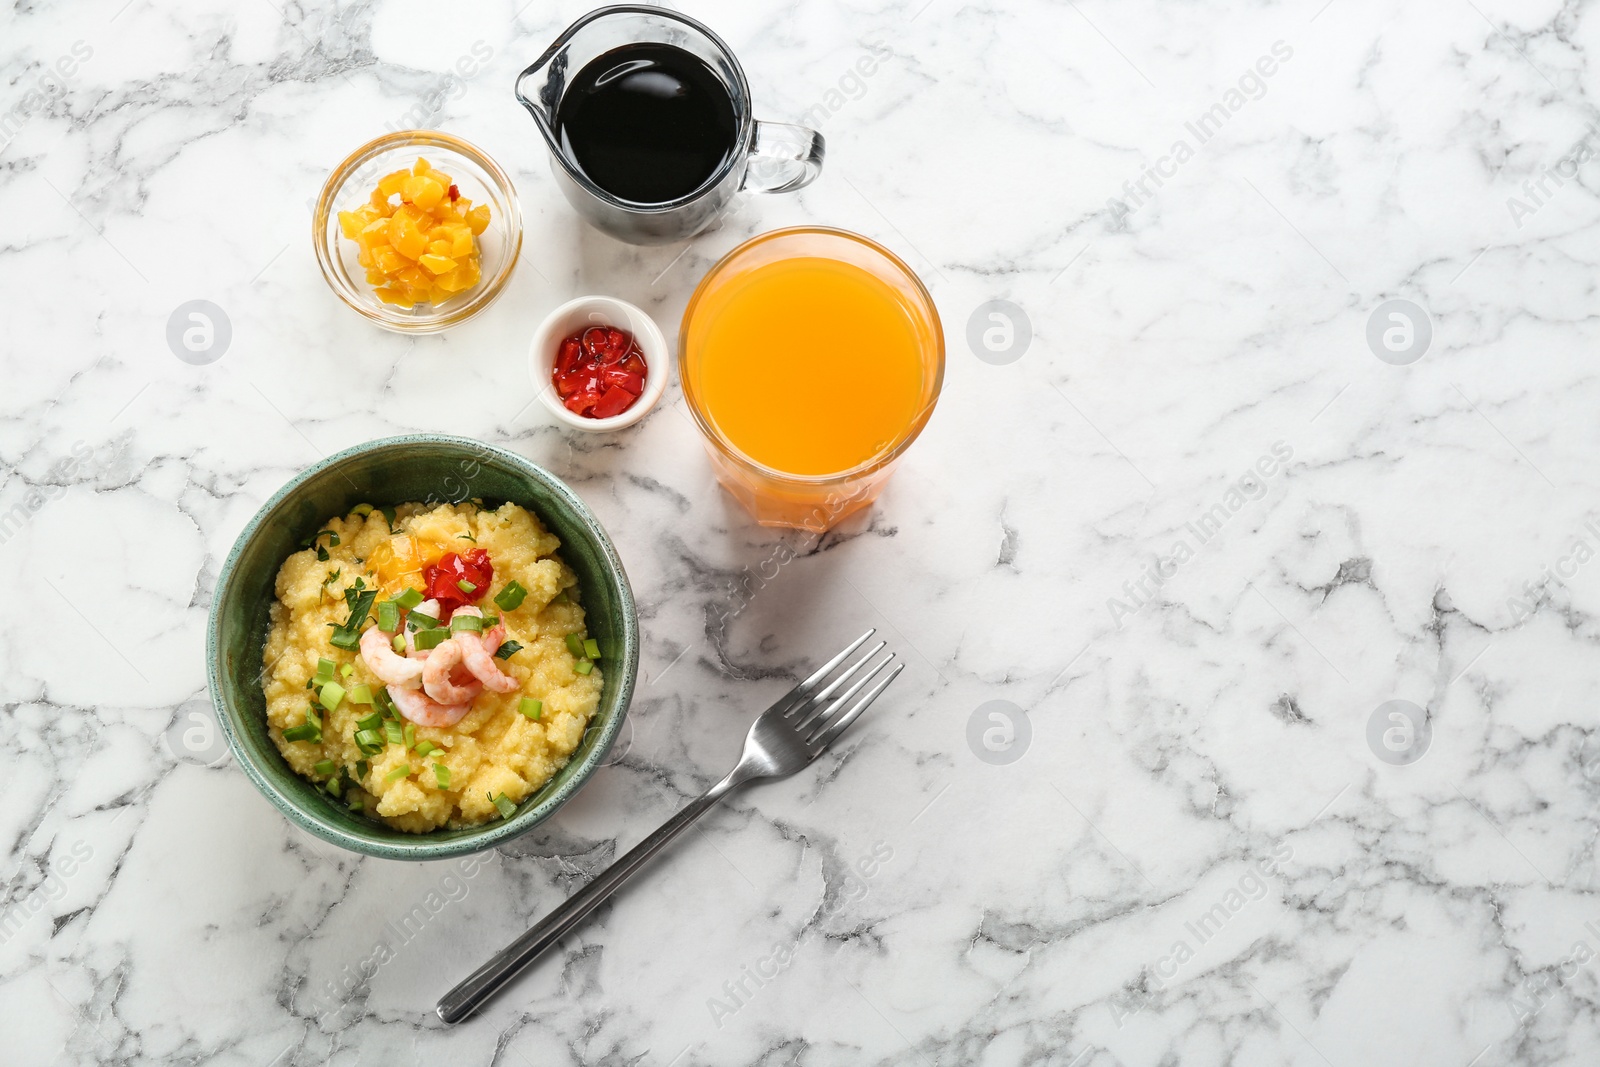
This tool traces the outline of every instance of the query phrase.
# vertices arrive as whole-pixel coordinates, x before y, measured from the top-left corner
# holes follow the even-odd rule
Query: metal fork
[[[863,668],[886,646],[882,641],[828,682],[829,676],[876,631],[870,629],[761,714],[749,729],[741,758],[732,771],[572,897],[449,992],[437,1003],[438,1016],[451,1025],[468,1017],[615,892],[648,861],[729,793],[755,779],[784,777],[804,768],[826,749],[857,719],[905,667],[898,663],[880,682],[865,687],[896,658],[893,652],[863,672]]]

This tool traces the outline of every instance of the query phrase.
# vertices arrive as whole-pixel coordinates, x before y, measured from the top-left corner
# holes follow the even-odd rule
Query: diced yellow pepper
[[[360,207],[337,214],[341,235],[357,244],[358,260],[377,296],[384,303],[407,308],[426,302],[438,303],[477,284],[481,278],[476,237],[486,230],[491,220],[489,204],[474,206],[472,200],[458,194],[453,201],[448,194],[454,180],[420,156],[412,167],[384,175]]]

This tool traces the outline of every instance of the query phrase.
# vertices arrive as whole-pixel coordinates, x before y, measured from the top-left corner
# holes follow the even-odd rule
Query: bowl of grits
[[[346,849],[391,859],[449,858],[489,848],[537,826],[574,795],[607,754],[631,701],[638,656],[637,614],[622,562],[598,521],[569,487],[520,455],[464,437],[414,435],[373,441],[330,456],[292,479],[248,522],[221,569],[208,623],[208,675],[212,700],[234,758],[263,795],[298,827]]]

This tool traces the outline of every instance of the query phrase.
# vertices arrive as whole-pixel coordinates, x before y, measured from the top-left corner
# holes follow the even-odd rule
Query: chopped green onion
[[[315,743],[320,743],[322,739],[322,733],[320,721],[308,710],[307,718],[302,725],[285,729],[282,734],[287,742],[308,741]]]
[[[376,729],[364,729],[356,732],[354,739],[359,749],[366,755],[375,755],[385,747],[385,736]]]
[[[483,631],[487,632],[500,623],[500,616],[486,615],[481,618]]]
[[[319,697],[319,702],[331,712],[337,709],[344,698],[346,693],[345,689],[337,682],[330,681],[322,687]]]
[[[405,592],[395,598],[393,602],[403,609],[409,610],[421,604],[425,598],[421,592],[408,588]]]
[[[498,810],[502,818],[509,818],[516,810],[516,805],[507,798],[503,792],[495,795],[489,795],[490,800]]]
[[[346,596],[351,608],[349,616],[343,626],[336,626],[330,642],[338,648],[353,649],[359,644],[360,631],[377,596],[377,589],[358,591],[347,589]]]
[[[392,533],[394,532],[394,524],[397,513],[395,507],[384,507],[380,509]]]
[[[584,655],[584,649],[582,641],[576,633],[568,633],[565,639],[567,649],[574,658],[582,658]]]
[[[319,685],[324,684],[332,679],[335,669],[335,664],[332,660],[325,658],[319,658],[316,676]]]
[[[495,652],[495,657],[502,660],[507,660],[518,651],[520,651],[524,646],[514,640],[506,640]]]
[[[436,751],[440,751],[439,747],[425,739],[415,744],[414,750],[418,756],[426,756]]]
[[[340,677],[347,679],[354,673],[354,665],[346,663],[340,667]]]
[[[584,647],[587,658],[591,660],[597,660],[601,658],[601,654],[600,649],[596,640],[592,638],[586,638],[584,641]]]
[[[377,625],[381,631],[392,634],[398,632],[400,625],[400,607],[395,601],[385,601],[377,604]]]
[[[437,784],[440,789],[446,789],[450,788],[451,774],[449,767],[441,763],[435,762],[433,768]]]
[[[451,633],[465,631],[481,633],[484,627],[484,620],[480,617],[458,612],[453,615],[450,625]]]
[[[520,606],[527,594],[527,590],[515,580],[511,580],[494,598],[494,603],[503,610],[508,612],[516,610]]]
[[[339,779],[335,778],[325,782],[324,787],[329,794],[336,798],[340,797],[343,789],[343,785]]]
[[[406,644],[404,636],[400,634],[396,634],[390,642],[392,648],[394,652],[403,654],[406,649]]]
[[[437,628],[440,624],[438,618],[413,610],[408,616],[409,630],[416,631]]]
[[[432,650],[450,638],[449,632],[441,628],[420,631],[414,635],[415,647],[419,650],[423,651]]]
[[[359,794],[352,794],[348,802],[351,810],[355,812],[361,812],[363,809],[363,800]]]
[[[409,763],[401,765],[390,772],[384,778],[385,782],[393,782],[406,777],[412,772]]]
[[[347,694],[347,698],[352,704],[365,705],[372,705],[374,700],[371,687],[365,684],[352,687]]]
[[[578,662],[573,666],[576,673],[580,675],[588,675],[592,672],[594,664],[589,660],[585,659]]]
[[[351,513],[359,517],[365,518],[371,514],[374,510],[373,506],[367,503],[361,503],[352,508]]]
[[[477,588],[476,584],[466,579],[457,580],[456,586],[465,594],[470,595],[475,592]]]
[[[405,738],[401,723],[393,720],[384,722],[383,729],[384,735],[388,742],[394,744],[405,744]]]
[[[357,730],[378,730],[382,728],[383,719],[381,715],[376,712],[357,721],[355,725]]]
[[[336,765],[334,761],[325,759],[314,763],[313,772],[321,776],[330,776],[334,774],[336,769]]]
[[[356,776],[358,779],[366,776],[370,767],[369,762],[365,759],[358,759],[355,764]]]
[[[542,701],[533,698],[523,697],[519,703],[519,711],[522,715],[531,720],[540,720],[542,713]]]
[[[408,749],[413,748],[415,743],[415,725],[411,723],[405,723],[402,730],[403,740],[404,746]]]

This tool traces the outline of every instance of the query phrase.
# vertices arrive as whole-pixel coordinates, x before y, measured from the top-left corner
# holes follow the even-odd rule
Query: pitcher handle
[[[748,159],[748,166],[742,188],[747,191],[762,193],[782,193],[798,190],[809,184],[820,174],[825,154],[825,139],[819,132],[797,125],[758,121]]]

